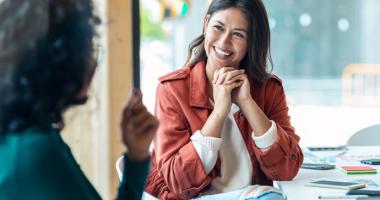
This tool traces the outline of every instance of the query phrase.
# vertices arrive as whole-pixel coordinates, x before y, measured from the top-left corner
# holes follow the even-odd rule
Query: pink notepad
[[[376,169],[372,167],[368,166],[341,166],[341,168],[347,171],[376,171]]]
[[[348,174],[353,174],[351,175],[358,174],[376,174],[377,172],[378,171],[374,168],[369,166],[341,166],[342,170]]]

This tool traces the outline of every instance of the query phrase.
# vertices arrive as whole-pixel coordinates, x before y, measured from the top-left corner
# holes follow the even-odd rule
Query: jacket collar
[[[190,85],[189,90],[190,98],[189,103],[190,101],[190,106],[195,107],[205,108],[209,109],[213,109],[213,107],[210,102],[207,92],[207,79],[205,67],[205,61],[200,61],[193,66],[190,73]]]

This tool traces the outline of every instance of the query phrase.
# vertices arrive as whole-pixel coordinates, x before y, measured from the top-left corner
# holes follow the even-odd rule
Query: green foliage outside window
[[[162,23],[159,21],[160,22],[155,22],[150,19],[149,14],[147,10],[143,8],[141,8],[141,14],[140,12],[141,20],[141,34],[142,40],[148,40],[153,39],[164,40],[168,37],[167,36],[162,27]]]

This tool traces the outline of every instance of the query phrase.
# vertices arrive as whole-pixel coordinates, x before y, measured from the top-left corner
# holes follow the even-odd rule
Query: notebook
[[[370,166],[341,166],[341,168],[345,173],[350,175],[353,174],[377,174],[377,170],[374,168]]]

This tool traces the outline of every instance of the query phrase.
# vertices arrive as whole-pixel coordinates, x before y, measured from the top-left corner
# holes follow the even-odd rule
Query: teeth
[[[216,53],[222,56],[227,56],[231,55],[231,52],[227,52],[222,50],[215,47],[215,49]]]

